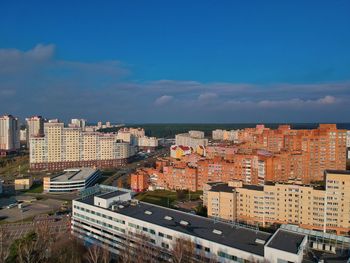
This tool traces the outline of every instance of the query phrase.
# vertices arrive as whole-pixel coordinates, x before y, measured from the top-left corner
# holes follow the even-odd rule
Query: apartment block
[[[181,145],[191,147],[194,149],[196,149],[198,145],[207,146],[208,144],[208,139],[205,139],[204,136],[204,132],[200,131],[189,131],[188,133],[178,134],[175,137],[175,144],[177,145]]]
[[[64,170],[63,169],[79,167],[96,167],[100,168],[117,167],[126,163],[130,157],[135,154],[135,149],[129,143],[118,141],[116,134],[109,133],[85,132],[79,127],[64,127],[64,124],[57,121],[52,121],[44,124],[44,137],[33,137],[30,141],[31,145],[30,152],[30,169]]]
[[[195,191],[199,190],[198,186],[198,182],[197,169],[189,166],[183,163],[179,162],[171,166],[167,166],[163,168],[163,175],[157,183],[162,186],[166,189],[181,190],[186,190]]]
[[[242,221],[253,225],[259,224],[264,226],[274,224],[294,224],[305,228],[337,233],[338,234],[347,235],[350,230],[350,171],[326,170],[324,180],[325,186],[313,185],[307,185],[292,183],[285,183],[267,184],[262,186],[231,184],[218,183],[207,186],[206,198],[204,203],[208,208],[208,215],[211,217],[216,217],[231,221]],[[231,202],[236,202],[234,205],[228,206]]]
[[[11,115],[3,115],[5,116],[0,116],[0,155],[5,155],[9,153],[17,151],[20,147],[20,130],[19,123],[17,118]]]
[[[142,192],[148,190],[150,178],[150,173],[142,169],[140,169],[130,175],[131,185],[131,189],[135,192]]]

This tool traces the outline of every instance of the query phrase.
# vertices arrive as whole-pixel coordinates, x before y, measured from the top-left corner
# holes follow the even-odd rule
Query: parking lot
[[[41,200],[30,200],[26,202],[21,203],[22,208],[18,208],[18,205],[11,208],[4,208],[0,210],[0,218],[7,222],[19,222],[25,220],[29,218],[33,218],[38,215],[43,214],[53,213],[59,209],[64,204],[64,200],[48,199],[43,199]]]

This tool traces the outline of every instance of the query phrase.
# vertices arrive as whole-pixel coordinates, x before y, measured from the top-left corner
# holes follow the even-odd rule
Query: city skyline
[[[248,4],[224,1],[219,5],[205,1],[188,3],[183,1],[172,3],[154,1],[147,3],[108,3],[104,5],[63,2],[59,4],[15,2],[0,3],[0,112],[14,114],[22,119],[32,115],[42,115],[48,118],[59,118],[65,121],[75,117],[87,118],[89,122],[106,121],[129,123],[222,123],[245,122],[350,122],[350,116],[342,116],[350,100],[350,37],[348,12],[350,5],[348,1],[328,2],[317,1],[285,3],[271,2]]]

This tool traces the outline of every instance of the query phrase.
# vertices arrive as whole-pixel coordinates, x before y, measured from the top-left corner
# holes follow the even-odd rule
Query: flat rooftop
[[[57,182],[76,181],[80,181],[85,180],[91,176],[91,175],[97,171],[97,170],[92,168],[84,167],[85,168],[68,169],[61,173],[56,175],[51,178],[51,182]]]
[[[219,184],[213,185],[210,191],[215,192],[224,192],[233,193],[235,191],[235,187],[232,187],[227,184],[221,183],[223,184]]]
[[[97,195],[96,196],[100,198],[108,200],[106,199],[108,199],[122,195],[128,193],[128,192],[117,190],[115,191],[110,192]]]
[[[273,248],[291,253],[296,254],[298,253],[301,244],[305,237],[305,235],[279,229],[275,234],[267,246]]]
[[[124,215],[136,219],[147,222],[176,231],[214,242],[262,256],[264,255],[264,245],[272,235],[268,233],[252,229],[240,227],[227,223],[215,221],[215,220],[186,213],[176,210],[162,207],[146,203],[139,202],[139,204],[134,206],[133,205],[125,206],[117,211],[112,211],[115,213]],[[93,205],[93,195],[84,199],[77,199],[77,201],[91,205]],[[180,224],[181,221],[188,222],[188,225]],[[164,217],[171,218],[171,220],[164,219],[166,218]],[[261,242],[256,242],[257,238]],[[216,230],[216,234],[212,231]],[[150,212],[145,213],[146,210]]]

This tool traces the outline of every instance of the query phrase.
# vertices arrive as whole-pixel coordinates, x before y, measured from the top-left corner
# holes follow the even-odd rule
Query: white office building
[[[148,237],[147,241],[161,252],[165,260],[171,258],[171,252],[176,240],[190,240],[195,246],[195,254],[203,256],[208,261],[213,259],[218,262],[269,262],[273,263],[288,262],[302,262],[305,248],[308,239],[306,234],[292,232],[284,229],[279,229],[273,234],[268,233],[234,224],[225,223],[203,217],[134,200],[130,191],[113,187],[97,185],[82,192],[81,198],[73,201],[72,233],[87,242],[95,244],[107,246],[112,253],[117,255],[123,249],[132,250],[125,242],[126,236],[133,237],[133,243],[145,241],[138,238],[143,235]]]
[[[91,168],[85,167],[84,168],[68,169],[64,170],[63,172],[56,175],[52,177],[44,177],[44,192],[70,192],[84,189],[95,184],[98,178],[100,177],[101,173],[99,170]]]

